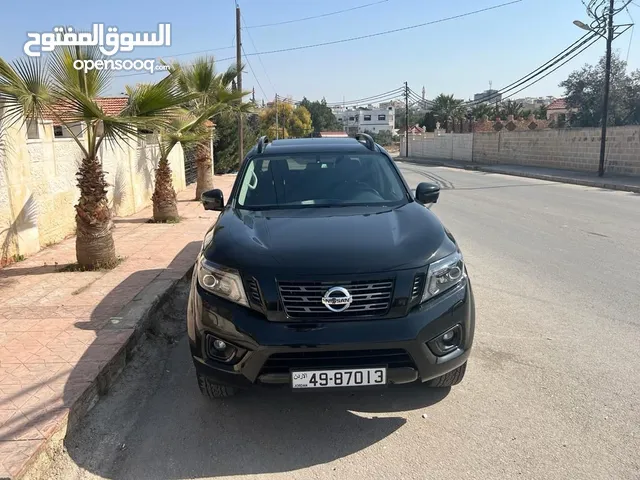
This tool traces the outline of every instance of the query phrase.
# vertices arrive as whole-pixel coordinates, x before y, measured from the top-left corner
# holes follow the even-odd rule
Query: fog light
[[[431,351],[437,356],[443,356],[456,350],[462,343],[462,326],[458,324],[453,327],[427,343]]]
[[[227,348],[227,344],[224,341],[217,339],[215,341],[214,339],[213,345],[214,349],[219,351],[223,351]]]
[[[453,339],[455,335],[456,334],[452,331],[449,331],[442,336],[443,341],[447,342]]]
[[[235,363],[241,359],[247,351],[243,348],[237,347],[208,333],[206,336],[206,350],[209,358],[227,363]]]

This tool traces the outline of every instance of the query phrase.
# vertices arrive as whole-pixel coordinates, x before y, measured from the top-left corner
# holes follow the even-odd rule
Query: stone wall
[[[507,131],[480,133],[474,133],[473,152],[473,160],[480,163],[497,164],[511,164],[537,166],[594,172],[598,170],[601,132],[600,128],[573,128],[569,129],[548,129],[540,131]],[[608,128],[605,172],[617,174],[640,175],[640,126],[626,126]]]
[[[76,174],[81,157],[81,150],[72,138],[54,138],[51,122],[40,122],[37,130],[39,138],[27,139],[27,129],[19,124],[4,128],[0,144],[0,264],[17,255],[29,255],[50,244],[58,242],[75,232],[75,205],[80,194],[76,186]],[[101,146],[99,154],[109,183],[108,198],[115,215],[123,216],[130,215],[150,205],[154,186],[154,169],[159,157],[157,144],[150,138],[146,140],[132,140],[130,145],[111,145],[106,142]],[[180,146],[176,146],[169,157],[173,176],[174,187],[178,191],[185,188],[183,152]]]

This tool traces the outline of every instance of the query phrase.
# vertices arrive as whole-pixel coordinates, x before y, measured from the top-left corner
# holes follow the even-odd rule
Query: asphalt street
[[[288,390],[246,392],[226,401],[210,402],[199,395],[184,335],[158,335],[176,340],[175,344],[149,341],[113,391],[96,406],[79,430],[70,436],[51,478],[183,479],[188,478],[325,479],[640,479],[640,195],[493,174],[400,163],[412,188],[422,181],[436,182],[443,188],[439,203],[432,208],[461,244],[476,294],[477,318],[476,339],[465,381],[452,389],[428,389],[420,385],[389,389],[382,393],[291,394]],[[183,321],[184,291],[165,319],[175,325]]]

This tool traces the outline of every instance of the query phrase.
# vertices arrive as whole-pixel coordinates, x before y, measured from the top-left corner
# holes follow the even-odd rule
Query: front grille
[[[251,277],[246,281],[248,288],[248,293],[250,300],[259,305],[262,303],[262,299],[256,278]]]
[[[390,368],[401,368],[405,367],[416,368],[410,355],[404,349],[373,349],[369,350],[330,351],[283,353],[273,354],[267,359],[260,374],[268,374],[287,373],[291,370],[335,369],[348,368],[362,368],[378,366],[386,366]]]
[[[386,314],[391,304],[394,282],[390,278],[385,280],[334,282],[303,282],[279,281],[279,288],[282,301],[285,311],[289,317],[300,318],[337,317],[350,317],[379,316]],[[322,298],[326,291],[335,286],[346,288],[352,296],[353,301],[347,309],[341,312],[334,312],[328,309],[322,302]]]

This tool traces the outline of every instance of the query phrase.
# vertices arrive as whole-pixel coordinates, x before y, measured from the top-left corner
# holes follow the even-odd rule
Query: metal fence
[[[197,180],[197,169],[195,153],[195,149],[189,149],[184,152],[185,176],[186,185],[194,184]]]

